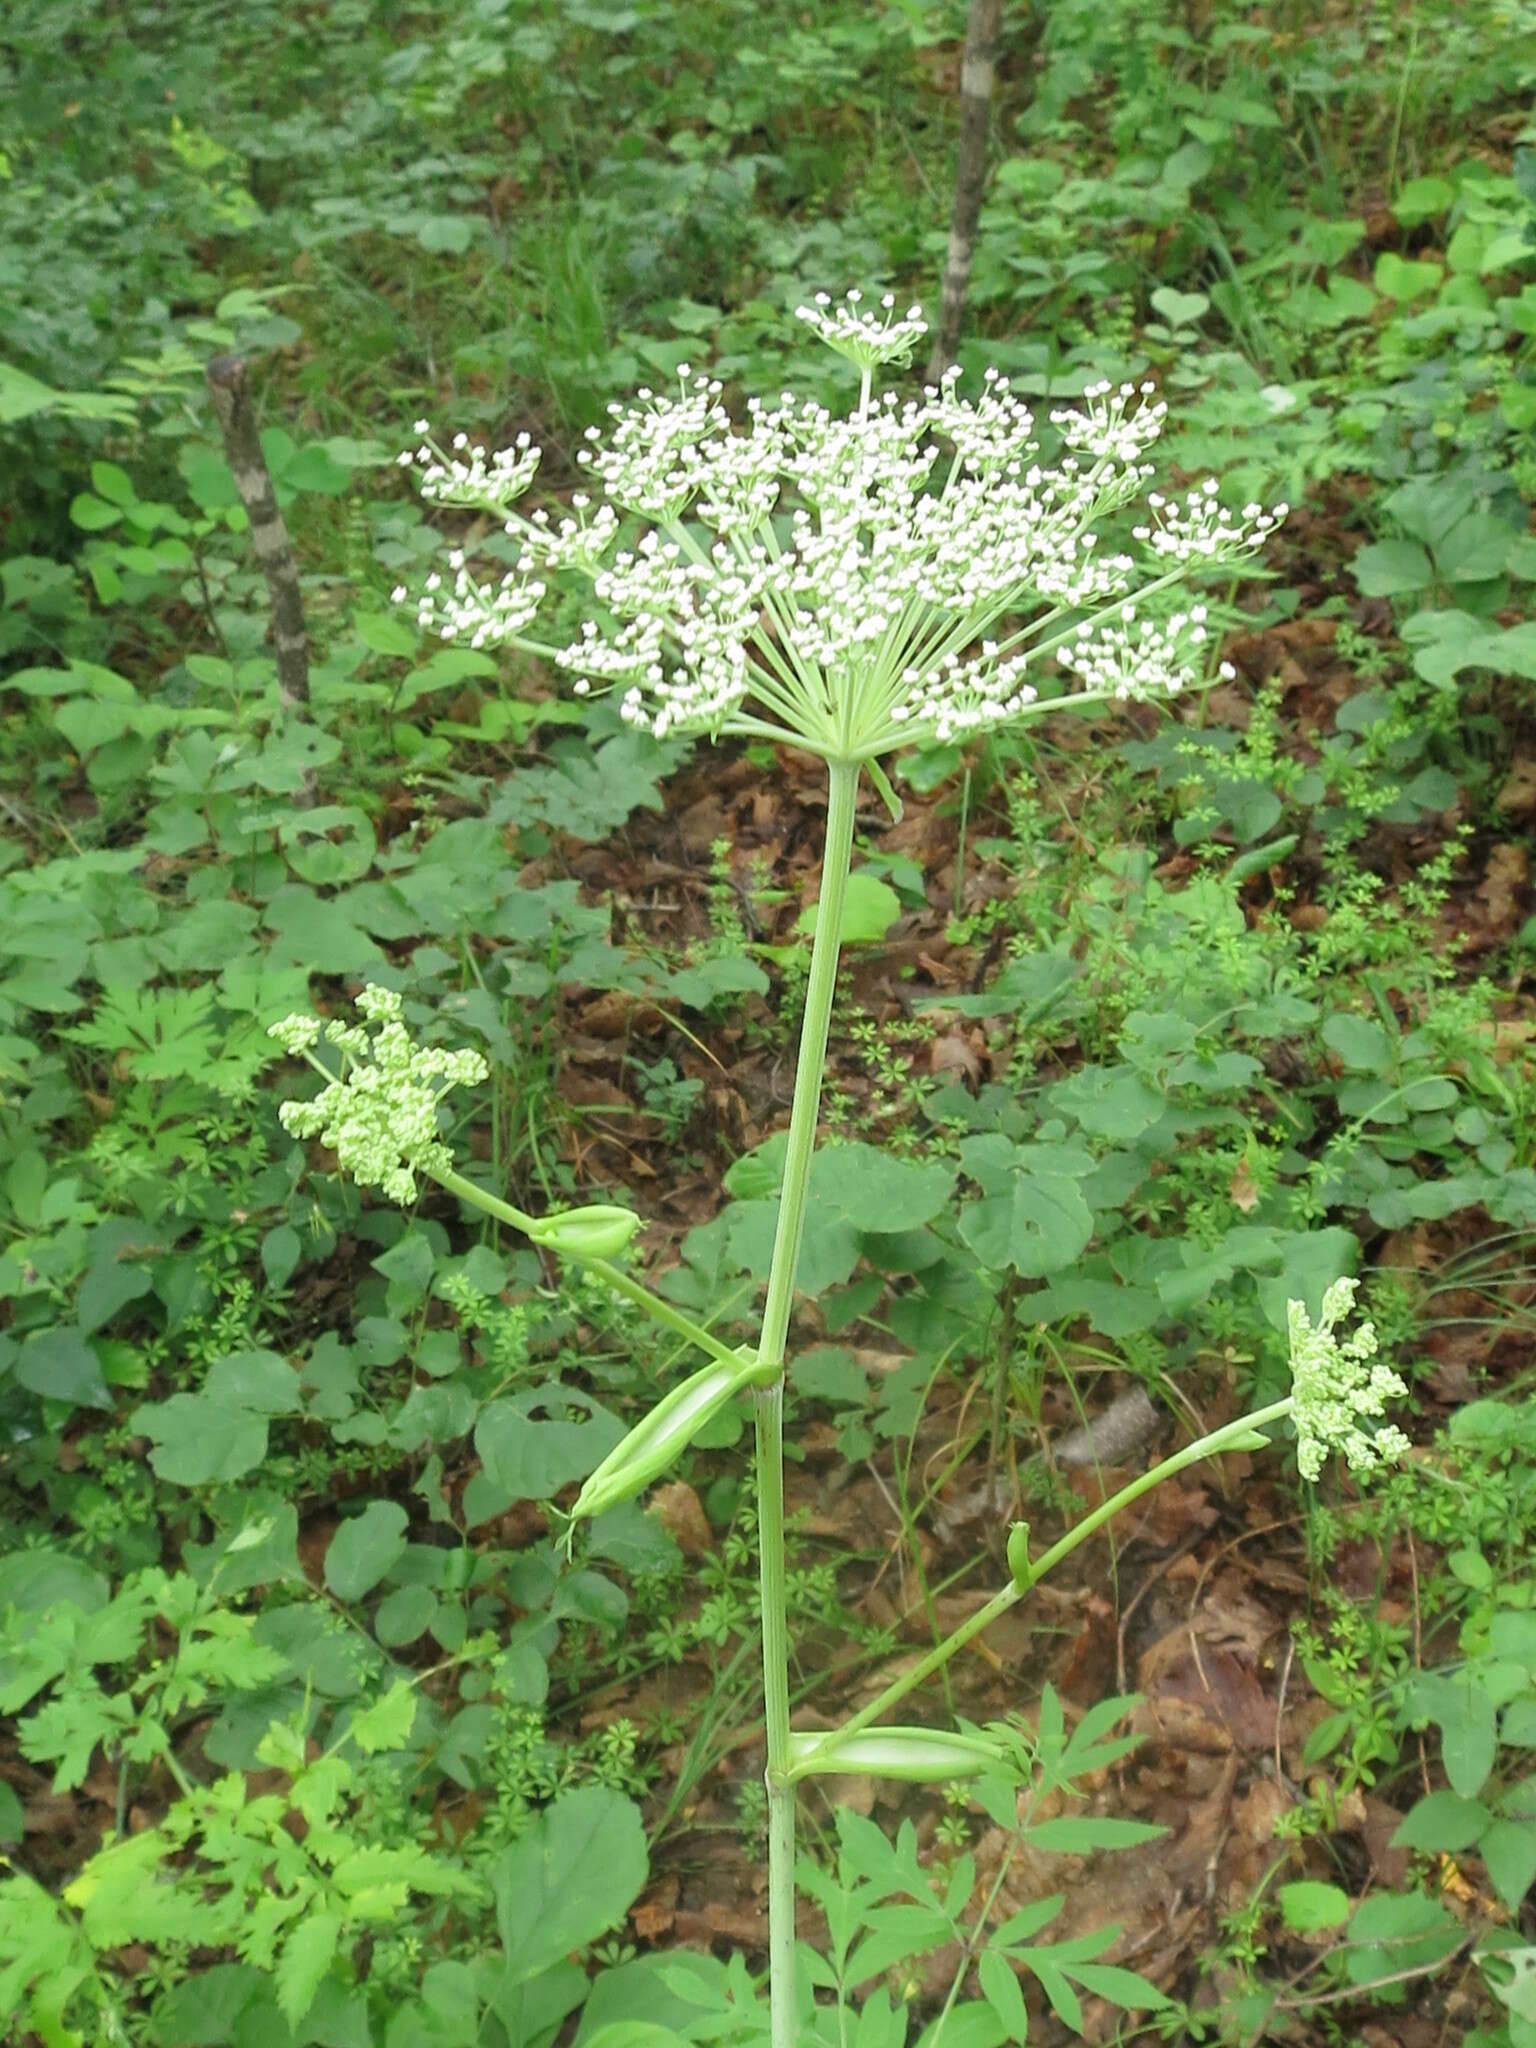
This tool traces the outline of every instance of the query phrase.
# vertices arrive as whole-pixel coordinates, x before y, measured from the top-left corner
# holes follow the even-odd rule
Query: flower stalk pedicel
[[[858,404],[844,417],[785,393],[731,420],[720,382],[682,366],[674,397],[643,390],[577,458],[604,501],[577,493],[565,517],[517,510],[540,459],[527,437],[492,455],[458,435],[445,453],[421,421],[402,460],[430,502],[492,515],[513,547],[510,569],[481,581],[457,547],[412,603],[420,627],[476,647],[501,644],[549,659],[572,674],[577,695],[616,690],[623,719],[659,737],[692,732],[789,743],[826,763],[829,799],[819,900],[776,1229],[759,1342],[736,1351],[614,1264],[639,1219],[605,1206],[534,1219],[454,1172],[436,1123],[440,1095],[485,1073],[479,1057],[411,1047],[395,996],[370,988],[358,1005],[373,1028],[326,1026],[345,1063],[313,1103],[284,1105],[287,1128],[332,1144],[344,1169],[408,1202],[425,1176],[559,1255],[573,1257],[710,1358],[632,1431],[581,1489],[572,1520],[625,1500],[662,1472],[724,1401],[751,1387],[755,1406],[768,1802],[771,2048],[794,2048],[794,1781],[817,1771],[860,1769],[916,1779],[991,1770],[1004,1752],[986,1736],[872,1725],[1129,1500],[1196,1459],[1255,1439],[1255,1430],[1295,1413],[1309,1467],[1328,1441],[1365,1460],[1398,1447],[1359,1428],[1394,1376],[1365,1370],[1364,1334],[1339,1348],[1331,1335],[1347,1299],[1318,1328],[1293,1321],[1297,1393],[1188,1447],[1093,1512],[1035,1561],[1022,1524],[1008,1541],[1009,1585],[841,1729],[820,1736],[790,1731],[783,1494],[784,1364],[837,971],[840,927],[862,773],[897,811],[882,759],[914,743],[957,740],[1054,709],[1169,696],[1211,678],[1206,608],[1177,594],[1191,578],[1255,552],[1286,512],[1221,507],[1214,482],[1172,498],[1146,490],[1166,410],[1150,385],[1096,385],[1048,419],[1057,450],[1047,461],[1029,408],[991,371],[975,403],[959,397],[957,370],[911,399],[874,391],[878,371],[908,362],[925,329],[918,309],[867,311],[858,292],[799,309],[801,321],[859,372]],[[547,588],[574,575],[590,585],[593,613],[564,646],[532,637]],[[320,1026],[300,1017],[273,1028],[288,1050],[313,1059]]]

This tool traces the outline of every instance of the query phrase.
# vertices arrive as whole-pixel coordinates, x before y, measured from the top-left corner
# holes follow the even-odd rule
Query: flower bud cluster
[[[1329,1452],[1339,1451],[1353,1470],[1367,1471],[1407,1453],[1409,1440],[1392,1424],[1369,1431],[1361,1425],[1384,1415],[1387,1401],[1405,1397],[1408,1389],[1399,1375],[1377,1358],[1377,1340],[1373,1325],[1366,1321],[1341,1341],[1337,1328],[1353,1307],[1358,1282],[1347,1276],[1334,1282],[1325,1292],[1319,1322],[1314,1329],[1303,1301],[1291,1300],[1288,1305],[1288,1328],[1293,1384],[1292,1419],[1298,1435],[1298,1466],[1304,1479],[1315,1481]]]
[[[674,395],[642,390],[633,404],[611,406],[607,432],[592,429],[578,459],[607,502],[574,498],[569,518],[513,511],[538,458],[524,437],[502,456],[440,457],[425,444],[430,497],[494,511],[520,551],[500,584],[478,584],[457,553],[414,603],[421,626],[472,645],[513,644],[549,657],[574,675],[577,694],[614,688],[624,720],[659,737],[692,730],[785,738],[831,759],[872,760],[912,741],[955,739],[1059,700],[1065,672],[1082,698],[1164,697],[1209,674],[1205,611],[1173,594],[1183,578],[1258,549],[1285,514],[1250,505],[1234,516],[1206,483],[1176,501],[1146,490],[1167,410],[1149,384],[1090,385],[1080,404],[1051,411],[1056,452],[1047,460],[1029,407],[991,370],[976,401],[960,398],[956,370],[912,399],[870,389],[874,370],[907,359],[924,330],[918,309],[866,311],[857,292],[836,306],[823,294],[798,317],[864,373],[857,409],[845,416],[787,394],[748,402],[740,428],[725,408],[720,380],[682,367]],[[526,638],[547,580],[570,570],[591,578],[595,612],[566,646],[543,646]],[[1144,507],[1139,525],[1121,523],[1133,503]]]
[[[488,455],[482,444],[471,447],[464,432],[453,436],[452,452],[446,454],[431,442],[429,422],[418,419],[413,429],[421,443],[397,457],[400,468],[418,468],[417,487],[424,500],[445,505],[496,511],[525,492],[537,470],[542,455],[526,432],[519,433],[511,447]]]
[[[882,319],[860,310],[864,296],[858,288],[849,289],[843,304],[835,306],[827,292],[815,293],[813,304],[797,308],[796,317],[809,325],[821,341],[865,371],[891,364],[906,365],[918,341],[928,331],[919,306],[911,306],[904,317],[894,318],[895,294],[885,294],[881,301]]]
[[[414,605],[417,627],[449,641],[460,639],[475,649],[506,641],[522,631],[536,616],[547,585],[519,570],[507,571],[496,585],[480,585],[468,571],[462,551],[454,550],[447,557],[453,580],[447,585],[439,572],[429,574]],[[408,593],[403,585],[391,592],[396,604],[407,602]]]
[[[1081,625],[1074,640],[1057,650],[1057,663],[1074,673],[1085,688],[1122,701],[1177,694],[1193,665],[1194,651],[1207,642],[1206,607],[1197,603],[1187,612],[1175,611],[1164,619],[1138,619],[1136,605],[1126,602],[1109,622],[1099,626]],[[1221,680],[1231,680],[1236,672],[1230,663],[1221,662],[1216,672]]]
[[[269,1027],[269,1034],[293,1057],[309,1054],[322,1036],[342,1053],[342,1071],[311,1101],[282,1103],[278,1113],[284,1128],[299,1139],[318,1137],[335,1152],[341,1167],[363,1185],[379,1185],[391,1199],[404,1204],[416,1201],[418,1175],[429,1177],[452,1170],[452,1156],[438,1133],[438,1103],[449,1088],[483,1081],[489,1069],[479,1053],[414,1045],[402,1020],[402,998],[395,992],[370,984],[356,1000],[366,1025],[347,1025],[336,1019],[323,1026],[312,1016],[293,1015]]]

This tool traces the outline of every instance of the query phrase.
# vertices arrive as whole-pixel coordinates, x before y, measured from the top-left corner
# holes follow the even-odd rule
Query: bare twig
[[[269,590],[279,693],[285,708],[308,705],[308,649],[297,563],[260,444],[245,359],[235,354],[222,354],[209,361],[205,375],[224,438],[225,452],[249,521],[251,543]]]
[[[962,327],[975,248],[977,225],[986,178],[988,140],[1002,0],[970,0],[961,73],[961,128],[950,232],[942,287],[941,310],[927,369],[927,380],[935,383],[954,360]]]

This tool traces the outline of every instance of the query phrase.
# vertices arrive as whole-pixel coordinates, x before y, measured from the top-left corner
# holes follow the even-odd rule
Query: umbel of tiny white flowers
[[[1341,1340],[1337,1329],[1352,1309],[1358,1282],[1347,1276],[1334,1281],[1324,1294],[1319,1322],[1314,1329],[1303,1301],[1288,1302],[1288,1331],[1293,1382],[1291,1414],[1298,1440],[1298,1467],[1303,1478],[1315,1482],[1330,1450],[1340,1451],[1352,1469],[1365,1472],[1405,1454],[1409,1448],[1407,1437],[1392,1424],[1371,1430],[1363,1426],[1383,1416],[1388,1401],[1405,1397],[1408,1390],[1402,1378],[1376,1356],[1378,1345],[1373,1325],[1367,1321]]]
[[[430,502],[491,514],[514,545],[513,565],[495,582],[479,582],[457,548],[414,601],[420,626],[474,647],[504,644],[546,657],[574,674],[577,694],[616,689],[625,720],[659,737],[697,730],[787,741],[831,761],[870,762],[920,739],[951,740],[1055,704],[1170,696],[1205,675],[1206,608],[1173,597],[1188,578],[1253,552],[1272,534],[1287,508],[1226,510],[1212,481],[1173,497],[1146,490],[1166,412],[1150,384],[1090,385],[1080,404],[1050,413],[1059,451],[1044,464],[1031,411],[994,370],[974,403],[958,396],[958,369],[912,400],[873,391],[876,370],[906,361],[925,329],[917,307],[898,317],[889,295],[876,314],[854,292],[838,307],[824,293],[798,317],[862,374],[857,408],[844,417],[790,395],[748,402],[739,426],[723,406],[721,382],[682,365],[673,397],[643,389],[577,456],[606,500],[577,495],[564,519],[514,509],[540,459],[526,435],[493,455],[459,437],[443,452],[417,422],[418,446],[402,455]],[[551,577],[574,570],[591,582],[595,613],[567,645],[546,644],[528,636]]]

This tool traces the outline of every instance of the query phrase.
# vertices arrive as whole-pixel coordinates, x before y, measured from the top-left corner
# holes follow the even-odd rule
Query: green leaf
[[[300,1406],[300,1383],[298,1374],[278,1354],[265,1350],[253,1350],[232,1354],[215,1362],[206,1376],[201,1397],[222,1407],[236,1407],[269,1416],[295,1414]]]
[[[1103,1816],[1062,1816],[1024,1827],[1023,1833],[1032,1847],[1063,1853],[1083,1855],[1100,1850],[1129,1847],[1158,1839],[1169,1831],[1163,1826]]]
[[[416,653],[419,635],[409,628],[399,615],[392,613],[359,614],[354,617],[353,626],[359,638],[372,651],[389,657],[410,658]]]
[[[916,1229],[933,1220],[945,1207],[954,1188],[954,1172],[937,1162],[901,1158],[862,1141],[821,1147],[813,1158],[809,1198],[814,1207],[842,1217],[861,1231],[890,1234]]]
[[[1484,581],[1502,575],[1517,533],[1507,522],[1491,513],[1472,513],[1462,518],[1443,536],[1434,549],[1436,565],[1443,580],[1450,582],[1471,582]]]
[[[840,938],[843,945],[879,942],[901,914],[900,899],[888,883],[864,871],[848,875],[842,909]],[[815,934],[820,904],[813,904],[801,913],[795,927],[798,932]]]
[[[161,1403],[140,1404],[131,1417],[132,1428],[151,1439],[150,1461],[157,1475],[170,1483],[191,1486],[225,1483],[238,1479],[261,1463],[267,1452],[268,1426],[265,1417],[240,1408],[224,1407],[193,1394],[180,1393]]]
[[[454,215],[433,215],[419,219],[415,229],[417,240],[424,249],[436,253],[462,254],[469,248],[472,237],[472,224],[468,218]]]
[[[1393,596],[1430,590],[1434,582],[1434,571],[1425,548],[1412,541],[1392,539],[1370,545],[1357,552],[1350,565],[1361,594],[1368,597]]]
[[[361,1712],[354,1715],[347,1726],[347,1737],[366,1755],[404,1748],[414,1724],[418,1702],[417,1690],[405,1680],[398,1680],[382,1696]]]
[[[1007,1190],[967,1206],[961,1214],[960,1236],[986,1267],[999,1272],[1010,1266],[1024,1277],[1039,1278],[1070,1266],[1085,1249],[1093,1234],[1094,1218],[1075,1176],[1066,1171],[1054,1172],[1042,1164],[1014,1172]],[[1047,1147],[1029,1148],[1038,1155],[1047,1156]]]
[[[1391,1846],[1454,1854],[1474,1846],[1493,1818],[1487,1808],[1476,1799],[1447,1790],[1434,1792],[1419,1800],[1404,1818],[1392,1838]]]
[[[1442,266],[1436,261],[1408,260],[1386,250],[1377,258],[1373,278],[1377,290],[1395,301],[1406,302],[1436,289],[1443,275]]]
[[[434,1619],[437,1609],[437,1597],[427,1586],[408,1585],[391,1590],[380,1603],[374,1618],[374,1631],[380,1643],[389,1648],[397,1648],[419,1640]]]
[[[72,522],[84,532],[99,532],[118,524],[123,518],[122,506],[109,503],[89,492],[78,494],[72,501],[69,509]]]
[[[1455,1951],[1464,1937],[1460,1921],[1437,1901],[1415,1892],[1402,1895],[1376,1893],[1359,1906],[1350,1924],[1348,1944],[1344,1950],[1344,1967],[1350,1983],[1372,1984],[1398,1973],[1428,1969]]]
[[[1172,329],[1191,327],[1208,311],[1211,301],[1204,292],[1187,293],[1164,285],[1150,294],[1150,305]]]
[[[276,1970],[277,2003],[289,2025],[296,2027],[314,2001],[315,1995],[335,1956],[341,1925],[340,1915],[332,1912],[306,1914],[286,1942]]]
[[[378,1583],[405,1552],[408,1520],[406,1510],[394,1501],[371,1501],[361,1514],[342,1523],[327,1549],[324,1567],[325,1584],[338,1599],[351,1602],[360,1599]]]
[[[1348,1921],[1351,1910],[1350,1897],[1339,1886],[1317,1881],[1302,1881],[1281,1886],[1277,1895],[1284,1924],[1296,1932],[1312,1933],[1343,1925]]]
[[[490,1873],[498,1924],[512,1980],[525,1982],[608,1931],[620,1921],[644,1885],[649,1867],[643,1826],[635,1804],[610,1788],[590,1785],[564,1794],[536,1816],[525,1834],[497,1862]]]
[[[1452,1791],[1469,1800],[1475,1799],[1492,1772],[1497,1749],[1497,1722],[1495,1702],[1481,1686],[1470,1680],[1449,1682],[1457,1698],[1436,1716],[1442,1729],[1442,1759]]]
[[[473,1438],[489,1484],[505,1501],[550,1499],[570,1482],[585,1479],[626,1435],[622,1424],[583,1391],[552,1382],[490,1403],[481,1413]]]
[[[104,1409],[112,1407],[112,1397],[103,1378],[97,1354],[82,1330],[72,1325],[57,1325],[30,1334],[21,1345],[13,1370],[20,1386],[43,1398]]]
[[[978,1978],[981,1991],[1007,2033],[1009,2041],[1023,2043],[1027,2040],[1028,2016],[1021,1986],[1014,1968],[995,1947],[987,1947],[978,1960]]]
[[[1351,1013],[1336,1013],[1325,1020],[1321,1032],[1322,1041],[1352,1070],[1379,1076],[1391,1065],[1395,1042],[1380,1023]]]
[[[1401,224],[1412,226],[1447,211],[1455,201],[1455,188],[1446,177],[1431,174],[1408,181],[1401,187],[1390,209]]]
[[[1478,1840],[1477,1851],[1483,1861],[1491,1883],[1505,1905],[1513,1912],[1518,1911],[1536,1878],[1536,1822],[1495,1819]]]

